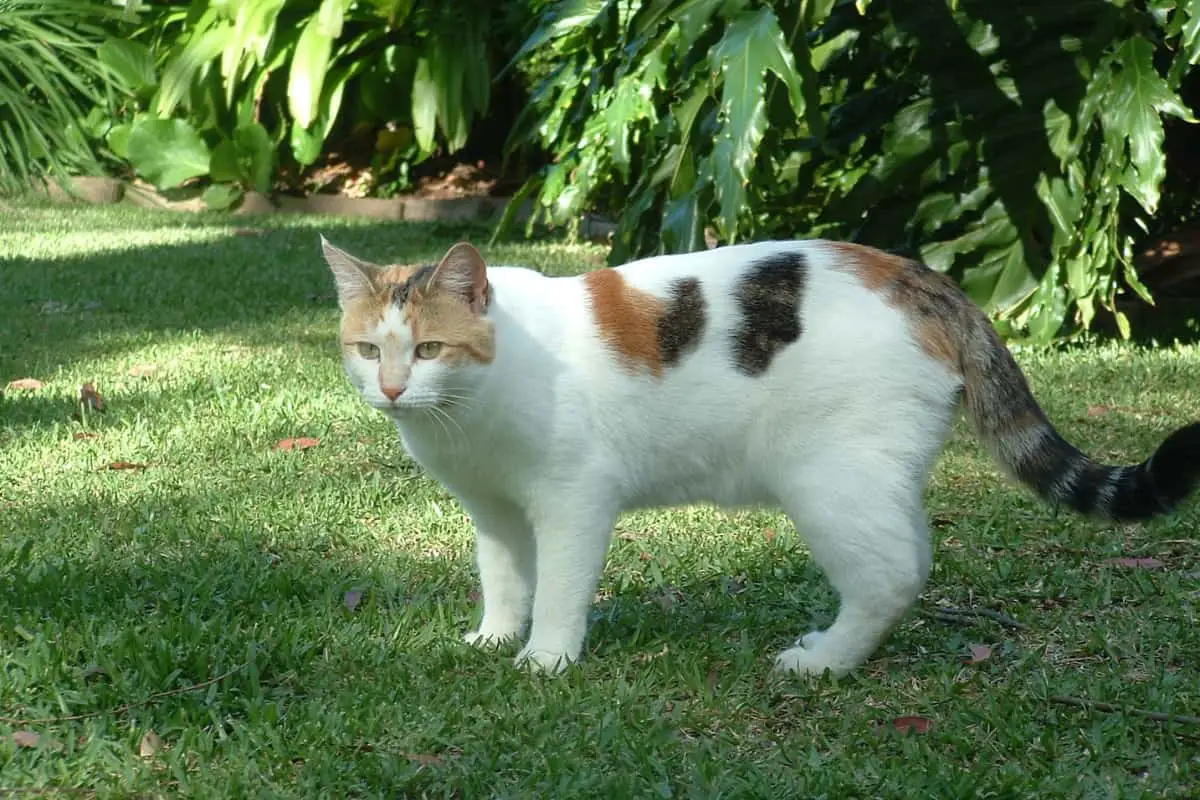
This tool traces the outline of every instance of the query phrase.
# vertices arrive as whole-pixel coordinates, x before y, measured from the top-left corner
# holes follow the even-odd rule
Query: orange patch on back
[[[868,290],[881,294],[886,302],[906,315],[916,340],[927,355],[944,363],[961,375],[960,352],[954,329],[962,323],[962,304],[970,302],[951,279],[940,273],[905,258],[863,245],[831,241],[830,246],[838,256],[837,268],[854,275]]]
[[[664,311],[664,303],[654,295],[629,285],[617,270],[606,268],[587,273],[583,278],[590,297],[596,323],[602,337],[621,359],[625,368],[634,372],[647,367],[655,377],[661,376],[663,367],[659,338],[659,323]]]

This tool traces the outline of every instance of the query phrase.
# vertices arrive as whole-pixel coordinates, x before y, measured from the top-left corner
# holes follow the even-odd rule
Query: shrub
[[[537,55],[557,65],[534,89],[530,107],[508,141],[515,152],[533,141],[550,150],[554,161],[524,184],[519,196],[534,198],[537,218],[564,224],[591,206],[620,214],[612,262],[644,254],[702,249],[706,225],[724,242],[763,236],[826,235],[901,250],[953,275],[1008,335],[1040,342],[1084,328],[1126,288],[1146,294],[1131,265],[1134,243],[1158,209],[1164,172],[1163,115],[1193,121],[1176,90],[1200,54],[1200,7],[1157,0],[1144,4],[1083,0],[1049,3],[811,0],[802,4],[737,0],[559,0],[525,43],[519,57]]]
[[[83,128],[85,119],[92,109],[105,106],[122,88],[95,53],[106,34],[105,24],[115,20],[116,10],[84,0],[0,0],[0,191],[17,192],[29,189],[32,181],[50,175],[100,171],[98,158]]]

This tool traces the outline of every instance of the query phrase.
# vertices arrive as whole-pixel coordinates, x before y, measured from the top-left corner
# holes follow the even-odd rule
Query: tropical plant
[[[268,188],[281,161],[289,160],[303,168],[316,162],[340,119],[346,132],[367,134],[379,165],[397,170],[431,155],[439,146],[450,152],[461,149],[475,120],[489,108],[491,72],[488,38],[493,14],[485,0],[460,0],[444,4],[419,4],[408,0],[194,0],[186,3],[140,3],[145,22],[132,42],[110,42],[114,62],[122,63],[147,91],[138,107],[106,135],[113,150],[161,188],[170,188],[192,178],[205,177],[224,188],[211,191],[212,202],[233,201],[241,188]]]
[[[0,191],[17,192],[29,189],[32,181],[54,174],[59,175],[100,170],[97,156],[81,126],[91,109],[105,106],[123,88],[95,52],[107,33],[106,24],[115,21],[118,10],[86,0],[0,0]]]
[[[1100,306],[1115,311],[1116,294],[1127,288],[1146,295],[1131,264],[1134,244],[1158,209],[1164,172],[1163,115],[1194,121],[1176,91],[1200,55],[1200,3],[1075,0],[1057,3],[926,0],[807,0],[797,3],[719,0],[559,0],[517,56],[537,55],[557,65],[534,89],[530,107],[508,141],[514,152],[535,141],[550,152],[551,162],[524,185],[518,197],[534,199],[535,219],[564,224],[596,206],[620,214],[612,262],[642,254],[703,248],[706,225],[723,242],[768,235],[829,235],[901,250],[953,275],[1008,335],[1040,342],[1089,326]],[[1126,336],[1129,323],[1115,313]]]

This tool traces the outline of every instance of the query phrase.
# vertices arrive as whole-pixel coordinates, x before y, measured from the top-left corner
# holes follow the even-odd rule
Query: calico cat
[[[1175,431],[1145,463],[1110,467],[1092,461],[1060,436],[1032,396],[1023,374],[985,315],[946,277],[923,265],[863,246],[817,240],[769,241],[646,259],[573,277],[547,277],[531,269],[488,265],[470,243],[455,244],[437,265],[378,267],[339,250],[322,238],[323,253],[337,283],[345,371],[366,402],[391,418],[409,455],[460,500],[477,528],[477,557],[484,603],[481,624],[464,639],[482,645],[520,637],[532,625],[516,663],[555,673],[581,657],[589,608],[604,566],[614,521],[625,510],[691,503],[780,507],[788,514],[841,599],[831,627],[809,633],[774,659],[777,669],[841,676],[864,662],[918,597],[931,569],[931,544],[921,495],[961,402],[1000,465],[1043,498],[1109,520],[1143,520],[1168,511],[1186,497],[1200,478],[1200,422]]]

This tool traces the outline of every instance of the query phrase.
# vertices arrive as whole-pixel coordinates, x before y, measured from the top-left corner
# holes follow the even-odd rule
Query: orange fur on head
[[[468,244],[460,243],[451,249],[436,268],[417,265],[394,265],[382,267],[355,258],[325,243],[327,259],[339,279],[339,301],[343,310],[341,326],[343,347],[353,347],[381,323],[390,307],[399,306],[404,321],[411,329],[415,343],[437,341],[445,345],[437,360],[452,364],[473,361],[489,364],[494,358],[495,348],[492,324],[484,314],[490,292],[486,279],[486,266],[478,252]]]

